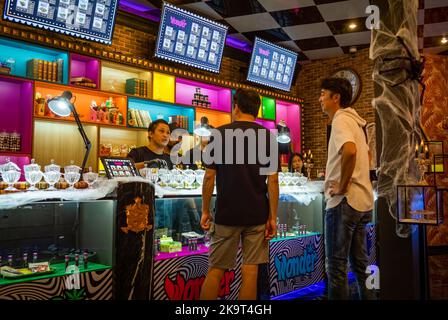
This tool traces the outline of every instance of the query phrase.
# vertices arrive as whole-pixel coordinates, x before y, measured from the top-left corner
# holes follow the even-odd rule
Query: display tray
[[[31,272],[28,268],[24,268],[18,269],[12,268],[17,272],[21,272],[21,274],[14,274],[12,273],[7,271],[7,269],[3,269],[6,267],[2,267],[2,269],[1,276],[6,279],[20,279],[27,278],[35,276],[40,276],[50,274],[56,272],[56,269],[52,268],[49,270],[41,272]],[[22,273],[25,272],[27,273]]]
[[[65,271],[65,263],[57,263],[55,264],[51,264],[52,273],[46,273],[32,274],[31,276],[18,278],[8,279],[0,277],[0,286],[25,282],[49,278],[64,276],[72,274]],[[103,270],[110,269],[113,267],[106,265],[89,262],[88,268],[84,268],[81,264],[79,267],[79,273],[98,271]],[[74,262],[70,262],[70,266],[72,266]]]

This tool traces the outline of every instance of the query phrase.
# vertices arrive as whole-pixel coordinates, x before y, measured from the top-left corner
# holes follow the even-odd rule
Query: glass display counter
[[[114,241],[114,216],[116,201],[112,200],[97,200],[84,202],[66,201],[58,201],[36,202],[12,209],[0,210],[0,254],[1,258],[0,299],[70,299],[74,300],[89,299],[112,299],[112,267],[114,263],[113,247]]]
[[[199,300],[200,290],[208,268],[208,256],[209,238],[200,227],[202,201],[199,190],[170,190],[155,190],[159,197],[155,201],[155,230],[153,286],[153,300]],[[304,287],[322,280],[324,275],[323,212],[323,195],[321,191],[321,183],[309,183],[309,186],[281,188],[278,215],[278,223],[280,227],[276,238],[270,241],[270,259],[268,275],[269,298]],[[240,250],[237,256],[237,267],[226,271],[221,283],[220,299],[237,300],[238,290],[241,284],[240,266],[242,262],[242,255]],[[214,208],[215,197],[212,197],[211,208]]]

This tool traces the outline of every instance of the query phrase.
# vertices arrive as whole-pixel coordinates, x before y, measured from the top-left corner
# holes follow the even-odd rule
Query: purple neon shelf
[[[227,112],[231,112],[231,89],[216,86],[204,83],[197,82],[185,79],[177,78],[176,81],[176,103],[188,105],[192,105],[192,101],[197,87],[201,87],[201,94],[208,95],[208,99],[211,103],[211,110],[217,110]]]
[[[100,77],[99,72],[100,67],[99,60],[94,58],[73,53],[72,53],[70,57],[70,78],[80,77],[84,77],[92,80],[97,85],[96,89],[100,88],[99,87],[99,81]]]
[[[209,248],[204,245],[200,244],[198,244],[198,250],[193,251],[189,251],[187,246],[182,246],[182,251],[178,252],[168,253],[162,252],[157,254],[155,258],[156,261],[160,260],[176,258],[185,256],[201,254],[208,253],[208,249]]]
[[[33,101],[33,86],[32,81],[11,78],[0,75],[0,132],[5,131],[9,133],[18,132],[21,136],[21,150],[15,153],[31,153]]]
[[[291,139],[293,144],[294,152],[300,152],[301,148],[301,143],[300,108],[298,104],[282,101],[277,100],[276,105],[276,114],[277,124],[280,120],[284,119],[286,124],[290,129]]]

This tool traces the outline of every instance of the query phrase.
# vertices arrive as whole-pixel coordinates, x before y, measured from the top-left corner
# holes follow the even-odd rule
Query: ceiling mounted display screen
[[[111,44],[117,7],[118,0],[5,0],[4,19],[11,21],[62,33],[72,36],[95,41],[106,44]]]
[[[219,73],[225,42],[227,31],[227,27],[179,8],[171,5],[165,2],[163,7],[155,54],[156,58],[157,57],[188,65],[212,72]]]
[[[248,72],[247,80],[260,84],[286,91],[290,91],[292,81],[297,60],[297,53],[281,47],[256,37],[255,40]]]

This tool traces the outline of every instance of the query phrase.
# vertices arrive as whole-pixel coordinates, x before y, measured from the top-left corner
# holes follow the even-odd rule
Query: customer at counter
[[[133,159],[138,170],[145,167],[145,162],[149,167],[173,169],[173,165],[169,155],[163,152],[166,146],[167,146],[170,138],[170,128],[168,123],[162,119],[158,119],[151,123],[148,128],[148,145],[133,149],[129,152],[128,157]]]
[[[255,122],[260,104],[260,98],[258,94],[251,90],[238,89],[234,96],[234,106],[233,113],[235,121],[230,124],[219,127],[212,136],[210,146],[216,147],[215,152],[221,152],[221,162],[217,160],[205,163],[206,171],[204,178],[202,195],[203,199],[201,226],[204,230],[209,230],[211,237],[209,256],[209,269],[201,290],[200,300],[212,300],[217,298],[221,280],[226,270],[235,267],[238,249],[241,240],[243,260],[241,272],[242,276],[242,283],[239,294],[239,300],[255,300],[257,296],[257,287],[258,265],[269,262],[269,242],[276,234],[276,223],[279,192],[278,179],[279,161],[275,138],[271,136],[268,130]],[[257,161],[248,160],[251,147],[261,145],[268,146],[267,150],[271,150],[268,163],[262,164],[260,146],[256,150],[256,154],[250,154]],[[215,177],[217,190],[216,211],[215,218],[210,214],[210,203],[214,187]],[[238,143],[234,143],[241,135],[252,134],[255,141],[249,142],[250,138],[245,139]],[[235,161],[240,155],[245,160],[241,162]],[[226,153],[233,149],[232,158]],[[275,143],[274,152],[270,149]],[[219,139],[215,139],[215,135],[220,135]],[[208,155],[209,151],[204,156],[204,160]]]
[[[351,84],[345,79],[333,78],[323,79],[319,101],[323,112],[329,116],[332,127],[328,147],[328,157],[326,167],[327,173],[324,185],[326,202],[325,223],[325,248],[328,283],[328,299],[349,299],[348,275],[348,259],[357,279],[359,293],[362,299],[370,299],[374,297],[374,291],[366,288],[366,270],[368,263],[366,237],[366,224],[371,221],[373,205],[373,194],[372,185],[369,178],[369,161],[368,148],[363,128],[367,124],[353,108],[349,107],[352,95]]]
[[[201,142],[192,148],[186,151],[185,155],[182,158],[184,159],[182,163],[184,169],[188,168],[193,170],[202,169],[203,159],[203,153],[209,141],[209,137],[199,137],[200,141]]]
[[[289,172],[295,173],[296,172],[303,174],[305,176],[307,176],[306,170],[305,168],[302,154],[298,153],[293,153],[290,157],[288,166]]]

